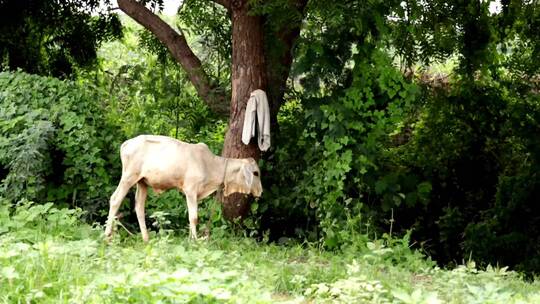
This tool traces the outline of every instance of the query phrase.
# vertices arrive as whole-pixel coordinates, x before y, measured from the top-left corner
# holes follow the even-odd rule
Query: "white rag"
[[[261,151],[267,151],[271,144],[270,127],[270,114],[267,96],[263,90],[257,89],[250,94],[250,97],[247,103],[245,112],[242,136],[242,142],[247,145],[252,137],[254,137],[256,128],[255,119],[257,116],[258,126],[258,146]]]

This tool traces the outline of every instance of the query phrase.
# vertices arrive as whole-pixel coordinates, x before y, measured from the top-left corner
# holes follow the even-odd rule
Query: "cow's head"
[[[238,193],[251,194],[256,197],[260,197],[262,193],[262,187],[260,177],[260,170],[256,161],[252,158],[245,159],[239,159],[239,162],[227,169],[227,180],[225,184],[224,195],[227,196],[233,193]]]

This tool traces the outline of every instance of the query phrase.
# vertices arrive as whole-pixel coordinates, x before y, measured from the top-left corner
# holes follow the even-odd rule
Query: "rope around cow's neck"
[[[227,173],[228,160],[230,159],[226,158],[225,159],[225,164],[223,176],[223,182],[222,180],[223,187],[225,187],[226,171]]]

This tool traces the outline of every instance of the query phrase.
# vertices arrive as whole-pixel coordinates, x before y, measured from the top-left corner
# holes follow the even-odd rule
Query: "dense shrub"
[[[408,238],[367,241],[362,248],[346,248],[340,253],[323,251],[311,246],[280,246],[255,242],[251,238],[230,236],[227,232],[206,241],[192,242],[184,236],[152,235],[149,243],[142,243],[139,237],[124,236],[115,238],[107,245],[103,240],[102,227],[81,222],[81,209],[56,208],[51,203],[39,204],[25,201],[16,206],[0,205],[0,298],[3,303],[55,303],[59,302],[94,303],[299,303],[310,301],[320,303],[538,303],[540,299],[540,282],[524,282],[516,272],[508,271],[506,267],[487,267],[486,271],[477,269],[473,261],[451,270],[440,269],[418,252],[410,248]]]
[[[508,265],[534,272],[540,271],[537,255],[538,249],[538,231],[540,224],[537,215],[538,181],[538,141],[537,137],[540,113],[538,106],[539,96],[529,91],[509,90],[508,83],[487,78],[469,82],[459,80],[453,83],[449,90],[427,93],[423,112],[416,125],[411,141],[399,148],[402,164],[433,185],[430,198],[425,207],[419,206],[408,206],[399,210],[398,223],[401,228],[415,227],[413,237],[422,242],[426,250],[443,263],[453,262],[458,264],[464,257],[471,257],[479,261]]]
[[[394,145],[393,136],[401,131],[406,114],[418,93],[418,87],[409,82],[394,68],[389,59],[383,52],[375,52],[368,58],[356,56],[350,83],[344,88],[321,98],[313,97],[303,101],[303,107],[282,118],[282,143],[273,156],[277,166],[268,168],[271,176],[270,213],[279,208],[295,210],[291,214],[304,214],[317,224],[298,228],[295,233],[313,233],[318,227],[323,232],[320,236],[330,248],[352,241],[351,235],[375,232],[382,228],[380,216],[389,216],[385,212],[404,203],[413,205],[424,201],[430,193],[430,184],[415,177],[410,177],[389,158],[391,149]],[[287,168],[293,173],[278,177],[281,173],[275,171]],[[297,120],[299,110],[304,117]],[[292,190],[286,185],[294,185]],[[412,183],[409,178],[415,178]],[[371,232],[370,224],[374,226]]]
[[[360,234],[403,233],[413,228],[412,240],[442,264],[459,263],[464,259],[472,258],[482,263],[509,265],[528,272],[539,272],[539,232],[538,201],[540,142],[538,138],[540,120],[539,95],[526,81],[504,72],[497,78],[486,75],[472,79],[454,79],[447,85],[435,88],[419,80],[417,85],[409,83],[381,53],[374,53],[369,60],[355,60],[351,85],[321,98],[304,98],[301,103],[291,101],[281,112],[279,146],[264,165],[269,175],[265,182],[270,190],[258,207],[262,215],[262,227],[271,231],[276,239],[282,236],[299,236],[322,241],[330,248],[357,241]]]
[[[1,196],[14,202],[23,198],[30,200],[49,201],[72,206],[83,206],[92,216],[103,212],[120,171],[117,148],[123,139],[117,125],[107,121],[103,105],[105,96],[72,82],[15,72],[16,73],[0,73],[0,164]]]

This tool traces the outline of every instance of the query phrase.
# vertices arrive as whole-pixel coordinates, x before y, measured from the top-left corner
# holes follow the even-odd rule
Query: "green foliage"
[[[280,125],[276,151],[268,157],[263,170],[269,174],[263,181],[266,191],[260,206],[262,229],[270,229],[271,239],[280,240],[293,236],[322,241],[330,249],[349,244],[364,244],[367,239],[384,231],[401,235],[412,228],[412,239],[442,264],[453,263],[471,255],[482,266],[498,263],[538,273],[538,234],[537,201],[539,148],[538,139],[538,85],[537,34],[528,30],[538,22],[538,2],[503,1],[500,15],[489,11],[489,2],[464,1],[452,3],[438,0],[423,6],[412,2],[373,2],[363,5],[350,1],[327,5],[312,0],[308,6],[308,12],[292,71],[294,89],[278,118]],[[449,59],[445,64],[450,62],[439,82],[430,80],[428,64]],[[411,67],[418,63],[419,73],[398,71],[394,66]]]
[[[104,210],[108,196],[119,173],[119,167],[116,149],[121,139],[115,125],[106,120],[99,101],[103,97],[71,82],[64,82],[56,79],[31,75],[20,72],[14,73],[0,73],[0,144],[1,192],[3,197],[15,202],[22,198],[33,200],[40,199],[75,206],[84,206],[93,215],[100,209]]]
[[[141,47],[141,43],[145,43],[145,37],[133,23],[126,22],[125,26],[124,41],[107,44],[100,50],[100,54],[102,70],[87,72],[82,70],[78,76],[80,81],[87,85],[94,86],[109,96],[105,105],[108,113],[108,119],[120,124],[126,139],[140,134],[160,134],[174,137],[187,142],[198,142],[203,141],[216,153],[220,151],[224,136],[225,122],[212,114],[205,104],[198,98],[185,73],[176,64],[169,61],[161,61],[159,55],[146,53]]]
[[[382,49],[384,45],[382,41],[389,29],[388,16],[393,6],[399,6],[399,1],[385,1],[379,0],[371,1],[369,5],[364,5],[352,0],[338,2],[318,1],[309,1],[306,20],[301,35],[296,52],[295,63],[291,70],[291,75],[300,77],[299,81],[307,95],[316,94],[321,92],[328,93],[335,91],[339,91],[348,86],[351,79],[352,62],[369,58],[376,47]]]
[[[310,288],[306,290],[307,294],[330,301],[338,303],[365,302],[374,303],[495,303],[503,302],[518,303],[528,303],[536,301],[539,296],[535,294],[523,295],[514,294],[511,290],[513,284],[504,287],[500,285],[501,282],[515,280],[515,273],[508,272],[505,267],[501,269],[490,267],[485,271],[477,270],[473,262],[450,271],[444,271],[437,268],[431,269],[427,268],[410,275],[405,281],[399,282],[395,281],[390,284],[384,280],[378,280],[366,274],[363,262],[355,260],[347,269],[348,278],[338,280],[330,284],[325,283],[315,284]]]
[[[230,79],[231,67],[230,63],[232,52],[232,41],[231,43],[232,31],[231,20],[226,9],[220,5],[212,1],[196,0],[188,0],[183,2],[177,16],[177,26],[189,34],[193,43],[191,43],[202,61],[204,69],[212,79],[213,82],[223,88],[230,88]]]
[[[383,52],[374,52],[369,59],[358,55],[354,57],[354,66],[349,87],[327,97],[313,98],[304,102],[304,130],[295,134],[291,141],[296,141],[296,154],[289,153],[289,157],[302,153],[302,158],[287,159],[287,153],[278,149],[277,154],[280,162],[284,162],[290,167],[294,161],[299,172],[286,178],[283,182],[295,185],[293,202],[308,213],[311,208],[315,209],[314,216],[323,233],[322,237],[327,245],[332,248],[353,240],[353,236],[360,233],[370,233],[369,226],[373,224],[370,218],[370,212],[382,210],[387,211],[407,201],[411,205],[424,201],[429,195],[431,185],[427,182],[407,183],[402,180],[409,178],[396,167],[388,168],[388,154],[393,145],[391,134],[400,132],[407,109],[419,92],[416,86],[406,81],[394,67]],[[276,196],[283,195],[278,187],[271,189],[277,192]]]
[[[297,43],[288,100],[281,110],[275,150],[266,155],[263,164],[265,196],[252,207],[254,216],[245,222],[252,230],[260,222],[259,236],[283,243],[295,243],[294,237],[304,240],[323,242],[328,249],[364,248],[369,240],[384,233],[404,235],[412,228],[411,239],[442,263],[455,263],[470,255],[482,266],[500,263],[531,271],[538,269],[538,224],[535,204],[539,148],[537,138],[538,46],[537,31],[533,30],[538,18],[538,4],[503,1],[501,15],[489,12],[489,2],[464,1],[452,3],[438,0],[422,6],[410,1],[339,2],[309,1],[300,39]],[[96,82],[111,95],[106,106],[109,119],[120,122],[126,138],[142,133],[159,133],[190,141],[205,141],[215,153],[220,150],[226,123],[213,116],[197,99],[184,74],[171,63],[164,47],[149,34],[128,25],[125,41],[108,44],[102,51],[102,71],[88,73],[80,78],[86,84]],[[177,26],[182,28],[218,83],[228,83],[230,50],[230,25],[225,10],[210,1],[188,1],[180,11]],[[185,229],[186,215],[184,197],[175,191],[159,196],[150,195],[147,209],[159,231]],[[300,18],[299,11],[287,1],[252,1],[254,14],[265,15],[265,32],[272,36],[282,24]],[[426,65],[448,59],[453,63],[444,71],[455,75],[435,90],[424,80],[429,76],[400,71],[395,66],[410,67],[421,63],[420,70],[433,68]],[[210,209],[216,207],[216,201],[209,201],[210,207],[201,208],[202,216],[218,227],[223,224],[218,211],[211,215]],[[410,290],[398,294],[404,302],[431,299],[432,293],[413,294]],[[284,286],[300,286],[292,274]],[[141,45],[154,55],[143,54],[139,49]],[[198,49],[202,45],[213,50],[206,53]],[[136,221],[131,217],[132,229],[137,230]],[[513,248],[522,248],[518,255]]]
[[[0,204],[0,302],[36,302],[45,303],[68,302],[101,303],[133,302],[232,303],[277,303],[326,302],[349,303],[353,302],[390,303],[482,303],[490,302],[533,303],[539,299],[538,282],[526,283],[515,273],[504,268],[488,267],[485,271],[477,270],[473,261],[452,270],[441,270],[408,247],[408,241],[388,238],[385,242],[375,240],[362,249],[350,248],[338,254],[322,251],[312,247],[280,246],[258,243],[246,238],[227,236],[216,237],[213,233],[211,240],[195,242],[187,240],[187,233],[179,238],[152,233],[150,243],[144,245],[138,236],[123,238],[122,243],[115,239],[108,246],[102,239],[102,227],[91,227],[80,222],[81,210],[58,209],[48,203],[40,205],[25,201],[16,206]]]
[[[470,74],[482,66],[487,66],[493,63],[493,58],[488,58],[494,53],[489,50],[494,40],[493,18],[489,11],[490,2],[462,1],[447,2],[443,1],[434,1],[427,5],[423,5],[414,1],[409,1],[396,8],[395,14],[397,22],[393,25],[397,28],[392,36],[398,54],[402,55],[409,66],[419,61],[428,64],[432,61],[441,61],[458,51],[461,56],[462,67]]]
[[[532,30],[538,25],[540,14],[540,8],[537,1],[498,1],[500,11],[491,10],[491,6],[495,1],[432,1],[427,5],[414,1],[404,1],[401,5],[393,7],[393,18],[391,40],[397,54],[402,57],[404,65],[410,67],[418,63],[428,65],[432,62],[440,62],[457,53],[460,58],[459,72],[471,76],[478,71],[494,71],[501,65],[505,66],[509,64],[527,71],[531,75],[538,72],[540,67],[537,60],[532,59],[538,57],[540,49],[538,31]]]
[[[424,245],[441,262],[452,262],[470,254],[473,258],[484,263],[510,265],[533,272],[538,272],[537,245],[538,220],[532,214],[536,214],[536,192],[538,160],[536,135],[539,115],[538,96],[529,92],[524,95],[516,90],[509,90],[505,80],[484,79],[471,84],[464,80],[457,82],[447,91],[433,92],[424,97],[426,101],[425,111],[416,124],[414,135],[408,143],[398,148],[403,166],[408,167],[424,179],[430,180],[433,187],[425,209],[412,206],[400,210],[400,227],[416,226],[415,238],[438,240]],[[514,248],[521,248],[518,253]]]
[[[0,235],[7,240],[14,240],[12,238],[15,234],[18,241],[33,243],[40,242],[42,235],[55,235],[67,239],[86,237],[90,235],[89,227],[83,226],[79,226],[80,219],[83,214],[82,209],[59,209],[54,207],[53,203],[37,204],[31,201],[25,200],[20,200],[14,208],[8,201],[2,200],[0,203],[0,218],[2,222],[0,229]]]
[[[400,189],[394,189],[396,181],[382,178],[372,185],[370,179],[377,178],[378,163],[385,145],[385,136],[398,128],[403,110],[414,97],[415,87],[409,84],[393,69],[384,54],[375,53],[369,61],[360,59],[354,63],[352,86],[343,92],[343,95],[331,96],[329,102],[318,107],[307,113],[309,121],[303,137],[307,145],[316,147],[306,152],[306,163],[311,165],[305,173],[307,178],[300,184],[306,190],[305,198],[310,205],[318,207],[317,217],[326,236],[325,241],[330,248],[350,238],[347,233],[340,235],[348,218],[356,218],[362,211],[364,204],[371,204],[369,200],[363,199],[371,192],[392,195],[390,201],[384,199],[383,204],[388,204],[387,209],[401,203]],[[358,225],[365,225],[364,221]],[[355,229],[365,228],[360,226]]]
[[[4,0],[0,3],[0,70],[12,70],[21,69],[27,72],[44,75],[67,76],[73,72],[73,68],[79,66],[86,67],[95,62],[97,49],[102,42],[111,40],[121,36],[121,25],[117,15],[111,13],[105,8],[100,8],[100,3],[110,5],[110,1],[100,1],[88,0],[75,2],[66,0],[56,1],[32,1]]]
[[[507,265],[531,274],[540,271],[540,222],[538,215],[540,143],[538,3],[536,1],[501,1],[502,13],[489,12],[490,1],[433,1],[421,5],[413,1],[308,1],[305,15],[289,1],[251,1],[252,13],[264,16],[265,42],[273,47],[265,54],[267,61],[280,46],[282,25],[303,19],[300,39],[297,40],[286,102],[278,115],[279,129],[274,130],[274,149],[262,156],[264,196],[252,205],[253,216],[244,222],[245,230],[239,232],[281,244],[314,244],[332,252],[304,251],[292,246],[285,254],[275,245],[253,250],[253,242],[241,239],[218,239],[208,247],[174,244],[173,230],[186,234],[187,211],[182,193],[171,191],[159,196],[150,193],[147,205],[149,223],[162,239],[133,250],[123,248],[126,242],[111,245],[123,254],[113,254],[98,243],[99,236],[82,239],[96,263],[73,273],[80,274],[82,283],[69,294],[75,301],[191,301],[195,302],[251,300],[263,293],[264,301],[288,300],[303,296],[314,301],[423,303],[538,301],[538,294],[508,292],[515,286],[526,289],[515,273],[487,265]],[[166,48],[149,33],[126,21],[124,40],[109,43],[99,50],[99,66],[94,70],[77,69],[76,82],[62,82],[18,73],[0,74],[0,196],[20,204],[20,209],[0,209],[0,217],[9,218],[0,230],[20,241],[40,243],[37,248],[21,246],[43,264],[41,247],[64,248],[57,251],[73,250],[81,245],[70,241],[31,241],[31,225],[39,226],[39,235],[61,234],[49,231],[35,220],[51,213],[62,220],[51,227],[76,226],[60,205],[80,206],[92,217],[106,213],[107,197],[111,194],[121,170],[117,150],[121,141],[142,133],[169,135],[188,142],[206,142],[215,153],[220,153],[227,122],[212,115],[199,99],[184,72],[172,62]],[[104,16],[88,17],[85,9],[80,22],[25,32],[41,16],[17,19],[20,28],[0,35],[2,37],[24,37],[16,47],[27,59],[26,66],[36,67],[34,71],[54,75],[70,72],[76,66],[91,62],[95,55],[92,51],[78,53],[72,37],[62,32],[57,43],[41,44],[58,33],[78,26],[86,34],[88,22],[99,22],[98,35],[89,35],[84,48],[93,49],[103,40],[118,36],[111,26],[117,19],[103,20]],[[212,1],[187,0],[179,12],[176,26],[184,31],[214,82],[226,90],[230,81],[231,26],[227,11]],[[67,292],[55,284],[54,291],[25,284],[17,293],[2,293],[1,286],[15,286],[26,272],[22,269],[28,260],[18,260],[14,267],[0,258],[2,278],[7,284],[0,284],[0,294],[8,294],[5,301],[32,301],[27,295],[54,300]],[[209,199],[200,209],[201,222],[219,236],[227,235],[217,202]],[[456,265],[467,256],[477,261],[483,271],[470,263],[449,272],[434,267],[409,249],[410,240],[442,264]],[[82,258],[73,253],[58,257],[56,268],[79,269]],[[446,65],[441,84],[428,81],[435,61]],[[139,231],[130,204],[122,210],[126,229]],[[6,53],[11,44],[0,44],[1,63],[10,68],[16,52]],[[144,277],[122,274],[110,278],[110,270],[120,266],[143,272]],[[75,282],[71,274],[53,273],[41,281]],[[265,273],[257,278],[238,269],[238,265]],[[163,8],[163,0],[142,1],[154,10]],[[39,206],[25,202],[25,199],[54,202]],[[75,16],[70,5],[61,15]],[[74,258],[66,267],[58,260]],[[192,280],[185,271],[204,278]],[[280,66],[271,67],[269,73],[280,72]],[[176,273],[170,265],[182,264]],[[223,259],[225,249],[234,253]],[[184,258],[186,253],[195,254],[191,260]],[[127,237],[127,244],[139,244]],[[0,243],[6,249],[11,241]]]

